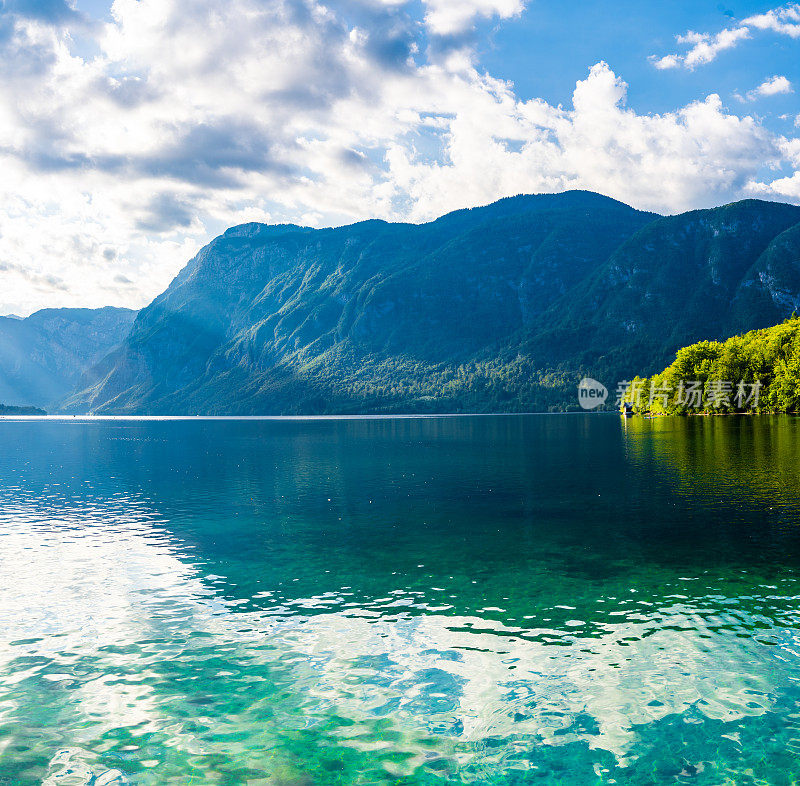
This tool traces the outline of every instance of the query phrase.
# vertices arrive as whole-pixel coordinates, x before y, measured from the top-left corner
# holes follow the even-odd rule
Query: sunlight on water
[[[556,783],[791,783],[800,776],[799,475],[798,421],[787,418],[642,422],[598,415],[386,421],[4,422],[0,429],[0,783],[92,784]]]

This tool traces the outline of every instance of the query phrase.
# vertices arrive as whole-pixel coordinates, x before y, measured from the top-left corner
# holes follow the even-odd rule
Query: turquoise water
[[[0,421],[0,784],[338,784],[413,783],[582,784],[791,784],[800,780],[800,422],[791,418],[701,418],[643,421],[596,414],[375,420]]]

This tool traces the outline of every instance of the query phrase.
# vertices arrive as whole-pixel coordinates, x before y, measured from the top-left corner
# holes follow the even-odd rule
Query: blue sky
[[[722,52],[714,61],[692,68],[656,69],[651,59],[687,48],[676,45],[676,36],[692,31],[714,34],[736,26],[742,20],[780,8],[792,8],[769,2],[691,2],[647,3],[634,0],[618,0],[610,13],[608,2],[532,3],[517,17],[486,28],[484,40],[477,47],[480,65],[496,76],[514,81],[516,95],[523,99],[540,97],[554,104],[569,104],[576,82],[584,77],[587,64],[604,61],[628,82],[627,105],[642,113],[663,113],[716,92],[733,111],[752,114],[775,133],[794,135],[800,106],[795,88],[800,84],[800,38],[757,31],[735,48]],[[784,76],[792,83],[792,92],[748,98],[748,94],[776,74]]]
[[[27,313],[44,306],[144,305],[164,287],[200,246],[230,225],[250,220],[328,225],[370,218],[419,221],[516,193],[588,188],[639,207],[668,214],[749,197],[800,202],[800,4],[746,3],[553,2],[532,0],[114,0],[0,0],[0,278],[0,313]]]
[[[569,103],[576,81],[584,77],[587,66],[604,60],[630,84],[629,103],[641,112],[663,112],[716,91],[728,102],[736,91],[745,92],[776,72],[800,78],[800,53],[797,40],[771,35],[754,36],[748,43],[720,56],[716,61],[693,70],[657,71],[648,60],[649,56],[678,51],[674,37],[689,30],[716,33],[742,19],[776,8],[774,3],[731,3],[672,1],[665,3],[618,0],[614,3],[578,1],[569,3],[532,2],[521,15],[494,27],[479,46],[480,62],[493,75],[514,80],[519,98],[541,97],[552,103]],[[797,106],[797,98],[781,101],[782,107],[764,107],[765,111],[786,111]]]

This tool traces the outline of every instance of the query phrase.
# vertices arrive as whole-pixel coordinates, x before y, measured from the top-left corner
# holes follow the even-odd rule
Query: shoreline
[[[85,415],[0,415],[0,421],[65,421],[69,422],[82,421],[90,422],[101,421],[212,421],[311,420],[386,420],[482,417],[496,417],[570,415],[615,415],[615,411],[604,410],[599,412],[581,411],[547,412],[422,413],[364,414],[283,415]]]

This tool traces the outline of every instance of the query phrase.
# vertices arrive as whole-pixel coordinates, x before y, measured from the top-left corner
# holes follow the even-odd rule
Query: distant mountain
[[[43,409],[30,406],[26,407],[16,406],[11,406],[0,404],[0,416],[29,416],[34,415],[39,416],[43,416],[47,414]]]
[[[43,407],[47,408],[74,388],[85,371],[100,360],[127,336],[136,315],[134,310],[107,307],[99,309],[47,309],[39,311],[24,319],[16,317],[0,317],[0,400],[9,405]]]
[[[574,191],[561,194],[513,197],[482,208],[458,211],[422,226],[369,221],[345,227],[317,230],[290,225],[248,224],[231,229],[205,247],[150,306],[140,312],[127,339],[85,374],[77,391],[62,403],[66,411],[233,414],[538,410],[574,405],[576,381],[585,373],[613,385],[625,376],[662,369],[681,345],[775,323],[789,314],[800,299],[800,207],[753,200],[667,218],[645,213],[595,193]]]

